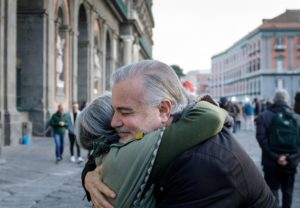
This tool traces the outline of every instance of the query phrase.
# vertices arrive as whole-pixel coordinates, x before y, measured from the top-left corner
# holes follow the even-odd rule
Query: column
[[[133,63],[138,62],[139,61],[140,47],[139,43],[135,43],[133,46]]]
[[[4,4],[7,4],[4,6],[5,10],[5,16],[4,37],[3,54],[5,54],[3,59],[4,71],[3,77],[4,85],[3,84],[4,90],[3,96],[4,100],[3,106],[4,110],[4,126],[4,144],[10,145],[11,144],[16,144],[21,135],[21,127],[19,115],[16,110],[16,12],[17,8],[16,1],[12,1],[6,0]]]
[[[121,36],[122,39],[124,43],[124,53],[123,58],[124,56],[123,64],[126,65],[131,64],[132,62],[132,55],[133,49],[132,51],[133,46],[133,42],[134,40],[133,36],[127,35],[125,36]]]
[[[4,163],[4,158],[3,160],[1,156],[2,152],[2,147],[4,142],[3,127],[4,122],[3,117],[4,110],[3,109],[4,96],[3,93],[3,84],[4,80],[3,71],[4,70],[3,63],[4,53],[3,55],[4,48],[3,43],[4,45],[4,36],[3,38],[4,30],[4,19],[5,21],[4,14],[4,0],[0,0],[0,55],[1,53],[0,58],[0,164],[3,163]]]

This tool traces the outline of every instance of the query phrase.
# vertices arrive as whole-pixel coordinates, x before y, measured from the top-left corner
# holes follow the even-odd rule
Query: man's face
[[[64,107],[61,105],[58,106],[58,112],[59,110],[60,114],[64,114]]]
[[[72,109],[74,113],[77,113],[79,108],[79,105],[76,103],[75,102],[72,106]]]
[[[111,124],[118,132],[120,138],[120,142],[124,143],[135,137],[136,133],[143,132],[148,132],[164,126],[166,121],[166,116],[162,114],[159,106],[150,106],[144,103],[143,98],[143,87],[141,78],[135,77],[128,79],[124,80],[114,85],[112,89],[112,105],[115,111]]]

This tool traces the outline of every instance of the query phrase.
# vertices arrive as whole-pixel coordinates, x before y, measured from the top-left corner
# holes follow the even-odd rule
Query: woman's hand
[[[87,173],[85,177],[85,184],[84,184],[86,189],[89,193],[93,204],[93,208],[113,208],[113,206],[107,201],[107,197],[111,198],[115,198],[116,194],[111,190],[100,180],[100,176],[102,172],[102,165],[100,165],[94,170]]]

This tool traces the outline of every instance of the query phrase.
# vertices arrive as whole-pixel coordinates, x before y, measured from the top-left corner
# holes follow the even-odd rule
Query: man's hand
[[[113,206],[107,201],[106,197],[115,198],[115,193],[111,190],[100,180],[100,176],[102,172],[102,166],[103,165],[99,166],[94,170],[87,173],[85,177],[85,184],[84,184],[86,189],[89,193],[93,204],[93,208],[113,208]]]
[[[288,164],[287,160],[287,156],[285,155],[280,155],[277,161],[278,164],[282,166],[284,166]]]

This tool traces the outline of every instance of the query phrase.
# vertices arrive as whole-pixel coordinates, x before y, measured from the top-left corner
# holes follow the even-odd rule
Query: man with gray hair
[[[262,150],[262,163],[265,179],[271,190],[279,203],[278,192],[280,188],[282,192],[282,208],[290,208],[292,203],[292,198],[295,175],[300,158],[299,143],[299,139],[300,116],[294,113],[288,105],[289,99],[289,93],[284,89],[280,89],[275,92],[272,105],[271,105],[270,109],[260,114],[256,120],[256,138]]]
[[[273,196],[252,160],[240,146],[225,127],[219,134],[187,151],[170,163],[167,169],[158,173],[156,178],[151,174],[147,183],[155,184],[154,194],[156,201],[156,207],[210,207],[214,208],[229,207],[277,207]],[[161,62],[152,60],[146,60],[120,68],[114,73],[112,79],[112,105],[115,111],[110,125],[117,130],[120,142],[125,143],[135,138],[137,134],[150,132],[156,129],[168,126],[175,122],[185,115],[190,103],[178,78],[171,67]],[[113,197],[114,193],[98,179],[101,172],[101,166],[96,168],[91,165],[83,171],[82,177],[84,186],[91,198],[95,207],[111,208],[112,206],[107,202],[106,197]],[[176,134],[173,141],[176,142]]]

